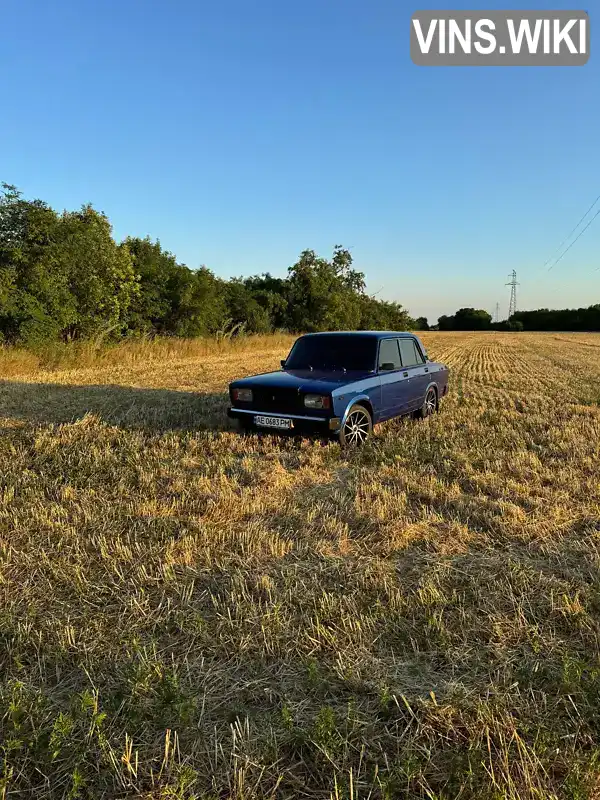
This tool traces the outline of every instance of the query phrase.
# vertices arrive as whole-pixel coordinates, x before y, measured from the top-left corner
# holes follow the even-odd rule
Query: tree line
[[[524,330],[567,331],[600,331],[600,302],[585,308],[556,310],[542,309],[531,311],[519,311],[510,319],[522,325]]]
[[[367,295],[364,274],[354,269],[351,252],[337,245],[330,260],[320,257],[312,250],[305,250],[283,279],[267,274],[223,280],[206,267],[191,269],[150,238],[129,237],[118,243],[114,240],[109,219],[90,205],[60,214],[41,200],[26,200],[15,187],[4,183],[0,195],[0,343],[32,345],[54,341],[67,341],[94,337],[111,338],[141,335],[203,336],[234,332],[265,333],[277,330],[296,332],[350,329],[381,329],[404,330],[419,326],[401,305]]]
[[[439,318],[437,328],[441,330],[471,331],[482,330],[518,331],[600,331],[600,303],[585,308],[556,310],[542,309],[527,311],[518,311],[507,320],[493,323],[491,314],[484,310],[471,308],[461,308],[453,315],[444,315]]]
[[[354,268],[351,252],[337,245],[330,259],[322,258],[312,250],[305,250],[283,279],[267,274],[224,280],[205,267],[191,269],[151,238],[130,237],[116,243],[108,217],[87,204],[77,211],[57,212],[42,200],[26,200],[14,186],[1,183],[0,198],[0,343],[32,346],[55,341],[149,335],[190,337],[242,333],[266,333],[278,330],[297,332],[366,329],[395,330],[429,330],[426,317],[413,319],[400,304],[367,295],[364,274]],[[439,317],[437,330],[600,330],[600,303],[584,309],[520,311],[508,320],[497,324],[485,309],[461,308],[453,315]]]

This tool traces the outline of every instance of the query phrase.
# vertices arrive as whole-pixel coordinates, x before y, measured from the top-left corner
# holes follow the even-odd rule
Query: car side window
[[[400,369],[402,365],[398,348],[398,339],[382,339],[380,343],[378,367],[381,370],[385,364],[388,371]]]
[[[403,367],[409,367],[424,364],[423,358],[417,348],[413,339],[406,338],[399,340],[399,345]]]
[[[413,343],[415,347],[415,353],[416,359],[415,364],[424,364],[427,360],[423,354],[423,348],[420,343],[413,339]]]
[[[415,340],[414,342],[417,356],[417,362],[420,364],[426,364],[427,360],[426,354],[423,348],[423,346],[420,342]]]

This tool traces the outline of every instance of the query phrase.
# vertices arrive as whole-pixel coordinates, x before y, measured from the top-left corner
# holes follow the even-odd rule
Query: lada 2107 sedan
[[[361,331],[306,334],[296,340],[287,358],[281,362],[282,370],[249,377],[234,381],[229,386],[231,405],[227,415],[238,420],[241,427],[267,429],[300,433],[319,432],[337,437],[343,446],[362,444],[372,433],[373,425],[395,417],[412,414],[423,418],[438,411],[440,399],[447,394],[449,371],[445,364],[430,361],[420,340],[412,333]]]

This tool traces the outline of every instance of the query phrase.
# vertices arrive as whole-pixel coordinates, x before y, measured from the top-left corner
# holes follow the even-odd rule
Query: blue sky
[[[503,285],[514,267],[521,281],[519,304],[522,308],[574,306],[600,302],[600,217],[551,273],[541,267],[599,193],[600,81],[593,28],[598,0],[586,4],[592,20],[592,54],[585,68],[428,68],[413,66],[409,53],[409,16],[420,7],[395,0],[213,0],[104,0],[97,2],[3,0],[0,63],[0,178],[62,210],[90,202],[110,217],[117,239],[129,234],[154,237],[191,267],[205,264],[223,277],[269,271],[282,276],[305,247],[327,255],[338,242],[352,249],[356,266],[366,272],[369,290],[432,319],[466,305],[507,311],[509,289]],[[520,8],[566,8],[568,4],[531,1]],[[436,1],[430,8],[473,8]]]

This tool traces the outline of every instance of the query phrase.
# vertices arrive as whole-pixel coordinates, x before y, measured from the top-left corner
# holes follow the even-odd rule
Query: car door
[[[420,348],[413,337],[404,337],[399,340],[399,347],[402,364],[403,372],[408,374],[406,389],[408,406],[407,411],[415,411],[423,405],[425,395],[427,387],[430,381],[428,372],[428,368],[424,357],[421,352]]]
[[[378,372],[381,383],[381,420],[387,419],[405,413],[408,409],[409,400],[407,379],[409,373],[403,369],[400,354],[398,338],[380,339],[378,362]]]

